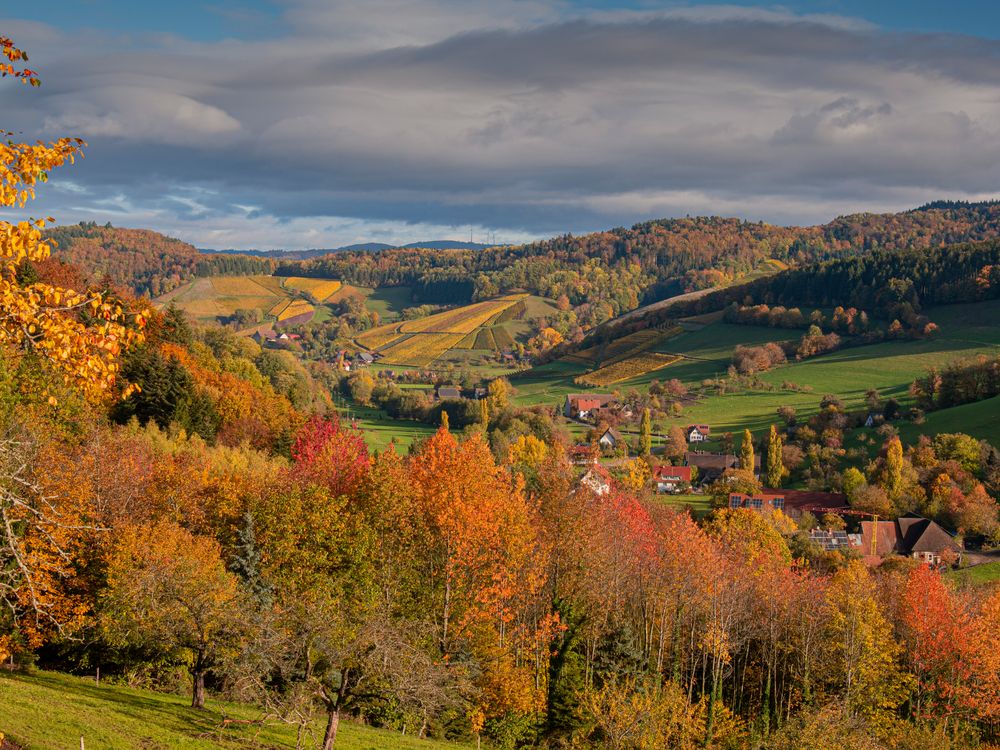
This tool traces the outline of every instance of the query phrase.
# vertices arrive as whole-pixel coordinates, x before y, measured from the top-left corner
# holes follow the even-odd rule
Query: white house
[[[701,424],[703,425],[689,425],[686,429],[686,435],[689,443],[695,443],[704,442],[709,439],[710,431],[710,426]]]

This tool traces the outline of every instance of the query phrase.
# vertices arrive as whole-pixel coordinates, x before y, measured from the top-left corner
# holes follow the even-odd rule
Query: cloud
[[[795,15],[779,10],[697,6],[664,11],[586,11],[556,0],[367,2],[288,0],[283,25],[290,34],[265,40],[200,43],[173,37],[124,37],[92,31],[83,44],[39,24],[21,27],[44,78],[41,92],[0,88],[5,127],[51,136],[78,132],[90,141],[87,159],[66,176],[88,192],[47,190],[44,207],[63,220],[116,205],[120,222],[164,228],[205,246],[214,237],[261,246],[306,247],[375,238],[382,226],[398,241],[428,231],[466,237],[470,225],[518,238],[603,228],[663,215],[718,213],[785,222],[820,222],[846,211],[903,208],[936,197],[975,197],[993,194],[1000,169],[1000,43],[971,37],[890,33],[851,18]],[[127,195],[128,213],[113,201]]]

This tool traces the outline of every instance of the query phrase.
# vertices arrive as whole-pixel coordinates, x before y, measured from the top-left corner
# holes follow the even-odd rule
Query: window
[[[749,507],[754,508],[752,509],[758,510],[762,508],[763,502],[760,498],[751,498],[749,501]]]
[[[772,508],[776,510],[784,510],[785,504],[785,499],[782,497],[772,499]]]
[[[738,495],[731,495],[729,505],[731,509],[736,509],[742,507],[742,498]]]

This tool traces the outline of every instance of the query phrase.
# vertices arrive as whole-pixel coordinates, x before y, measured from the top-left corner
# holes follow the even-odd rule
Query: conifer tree
[[[752,435],[748,429],[745,429],[740,452],[740,467],[745,470],[752,472],[754,471],[755,457]]]
[[[638,451],[641,456],[646,456],[650,455],[652,446],[651,425],[651,418],[650,409],[646,408],[643,412],[640,427],[640,433]]]
[[[782,439],[778,434],[774,425],[771,425],[767,443],[766,463],[765,484],[770,487],[779,487],[785,473],[782,455]]]

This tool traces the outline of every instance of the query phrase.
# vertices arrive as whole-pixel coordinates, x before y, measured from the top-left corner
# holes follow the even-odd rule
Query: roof
[[[826,551],[832,551],[841,549],[845,549],[851,546],[851,537],[857,535],[849,535],[845,530],[827,530],[820,528],[814,528],[809,531],[809,537],[811,541],[818,544]]]
[[[685,453],[685,463],[689,466],[694,466],[700,469],[718,470],[720,471],[733,468],[738,468],[740,460],[739,456],[734,454],[708,453],[704,452],[690,451]],[[754,468],[759,470],[761,463],[761,457],[755,454]]]
[[[361,360],[368,362],[374,362],[374,356],[367,352],[362,352],[358,355]]]
[[[696,429],[703,434],[710,434],[710,426],[703,424],[694,424],[686,426],[686,433],[689,433]]]
[[[609,428],[604,431],[599,439],[603,439],[605,436],[609,436],[617,442],[622,440],[622,435],[615,428]]]
[[[897,519],[904,546],[908,552],[929,552],[938,553],[945,549],[952,549],[958,552],[961,548],[952,535],[937,523],[928,519],[912,516],[907,516]]]
[[[845,510],[849,507],[846,495],[839,493],[798,490],[788,490],[764,488],[763,493],[777,493],[785,498],[785,504],[786,510],[795,510],[801,512],[811,512],[821,514],[828,511],[835,513],[839,510]]]
[[[676,481],[691,482],[691,466],[683,466],[657,465],[653,471],[653,479],[656,481]]]
[[[599,495],[605,494],[609,491],[611,484],[611,477],[607,470],[598,464],[594,464],[579,480],[580,485],[586,487]]]
[[[614,400],[614,396],[611,394],[592,393],[594,394],[568,394],[566,398],[568,403],[573,404],[583,401],[590,403],[595,402],[599,406],[607,404]]]
[[[461,399],[461,389],[457,387],[446,386],[438,387],[437,394],[440,399]]]
[[[873,521],[862,521],[861,526],[862,530],[861,537],[861,553],[867,557],[871,555],[873,547],[872,542],[873,532],[875,536],[874,552],[877,557],[883,557],[896,553],[901,553],[899,528],[896,521],[878,521],[877,529],[873,529]]]

